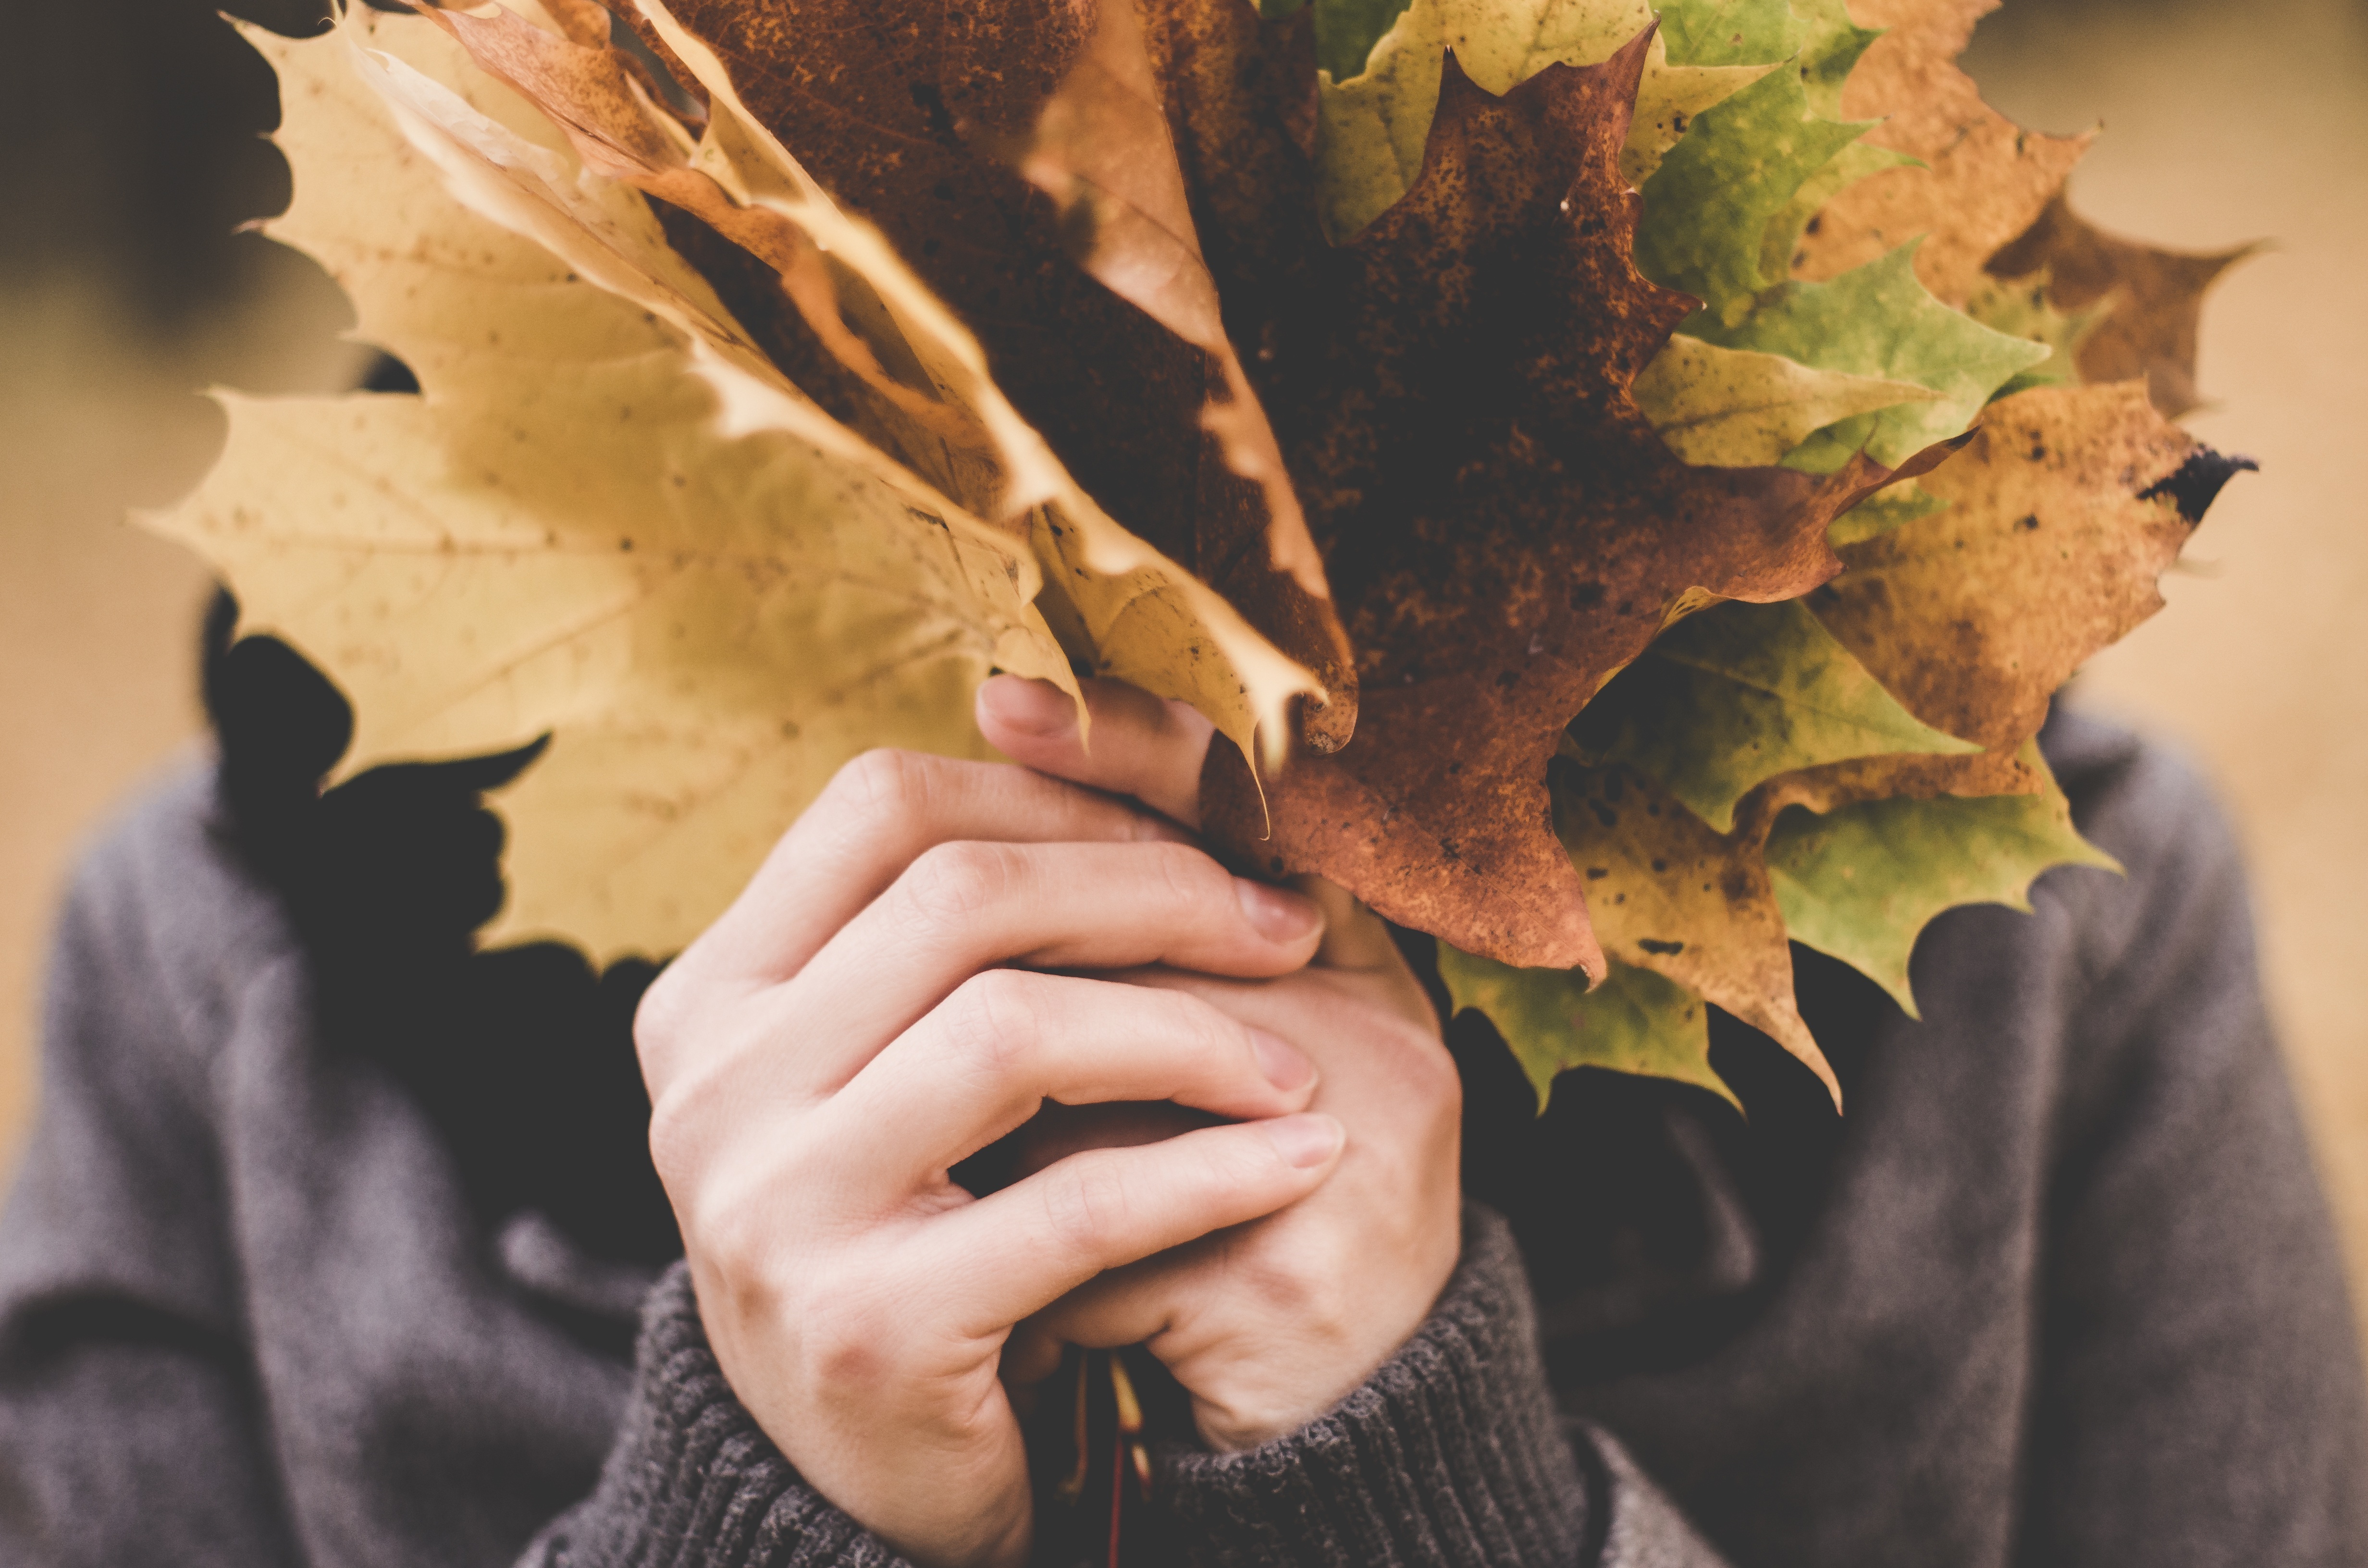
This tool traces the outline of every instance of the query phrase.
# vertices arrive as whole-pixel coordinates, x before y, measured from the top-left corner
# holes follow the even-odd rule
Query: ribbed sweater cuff
[[[909,1568],[905,1561],[803,1483],[729,1389],[709,1346],[685,1266],[677,1265],[659,1280],[644,1308],[632,1394],[620,1432],[594,1495],[547,1529],[525,1557],[529,1568],[638,1568],[696,1563],[701,1568]]]
[[[1198,1568],[1270,1568],[1276,1564],[1437,1564],[1468,1568],[1569,1568],[1579,1557],[1587,1523],[1587,1485],[1557,1418],[1542,1367],[1530,1289],[1508,1227],[1493,1210],[1466,1205],[1463,1259],[1428,1322],[1367,1383],[1308,1426],[1253,1450],[1227,1455],[1172,1449],[1165,1458],[1162,1485],[1187,1559]]]

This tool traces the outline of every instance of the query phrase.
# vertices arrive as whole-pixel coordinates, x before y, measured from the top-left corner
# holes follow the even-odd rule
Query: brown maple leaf
[[[1975,82],[1955,64],[1980,17],[1996,8],[2001,0],[1854,0],[1850,14],[1860,26],[1886,29],[1860,60],[1842,91],[1841,119],[1883,120],[1862,139],[1866,144],[1916,157],[1923,165],[1885,169],[1850,186],[1826,205],[1809,225],[1793,257],[1795,278],[1827,280],[1882,256],[1918,234],[1928,235],[1916,256],[1916,275],[1937,298],[1961,307],[1981,280],[1984,262],[2028,227],[2057,191],[2095,133],[2061,138],[2025,131],[1984,104]]]
[[[1220,756],[1204,778],[1204,819],[1238,851],[1270,869],[1322,873],[1388,916],[1503,962],[1600,969],[1579,881],[1550,828],[1545,768],[1571,716],[1676,615],[1718,599],[1795,597],[1839,569],[1824,536],[1831,517],[1893,475],[1861,455],[1829,477],[1770,468],[1691,469],[1671,455],[1630,396],[1630,383],[1695,301],[1644,280],[1630,259],[1638,201],[1617,170],[1650,30],[1600,66],[1546,68],[1500,98],[1473,85],[1449,55],[1422,173],[1408,195],[1347,246],[1327,248],[1291,185],[1307,178],[1295,137],[1293,45],[1221,6],[1168,32],[1215,40],[1216,66],[1188,64],[1170,109],[1211,217],[1202,226],[1235,339],[1258,346],[1254,366],[1360,663],[1358,737],[1338,756],[1298,758],[1261,801],[1242,767]],[[1249,187],[1257,215],[1227,212]]]
[[[2142,381],[2091,387],[2035,387],[1992,404],[1972,445],[1921,482],[1948,508],[1841,551],[1848,570],[1807,597],[1819,619],[1911,711],[1929,724],[1996,750],[2011,750],[2038,731],[2054,693],[2087,657],[2123,636],[2162,606],[2157,583],[2228,476],[2254,464],[2203,449],[2154,410]]]
[[[869,218],[980,341],[997,383],[1100,506],[1165,554],[1186,564],[1326,684],[1329,700],[1306,716],[1309,738],[1319,746],[1342,742],[1354,723],[1353,666],[1294,506],[1256,449],[1267,434],[1223,339],[1169,308],[1174,297],[1111,284],[1108,202],[1084,199],[1072,183],[1087,173],[1073,150],[1104,129],[1121,136],[1135,125],[1122,94],[1110,96],[1108,60],[1095,53],[1097,6],[1010,0],[949,9],[908,0],[677,0],[667,8],[689,35],[719,57],[747,109],[837,201]],[[764,308],[764,281],[669,229],[733,308],[787,365],[807,359],[797,324]]]
[[[2198,328],[2203,297],[2227,267],[2259,252],[2258,244],[2206,255],[2169,251],[2105,233],[2077,214],[2060,191],[2029,228],[1988,260],[1986,270],[2002,279],[2021,279],[2045,274],[2045,299],[2059,311],[2078,312],[2105,301],[2108,310],[2076,350],[2075,362],[2082,380],[2093,383],[2143,378],[2159,412],[2172,419],[2191,410],[2201,402],[2195,381]]]

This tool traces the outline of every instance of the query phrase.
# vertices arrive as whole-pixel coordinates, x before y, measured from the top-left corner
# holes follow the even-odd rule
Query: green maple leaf
[[[1793,0],[1792,8],[1803,26],[1805,39],[1800,52],[1799,73],[1814,112],[1828,118],[1839,118],[1841,89],[1859,59],[1884,30],[1859,28],[1850,18],[1845,0]]]
[[[1732,467],[1774,464],[1819,427],[1901,402],[1931,400],[1936,393],[1914,384],[1814,369],[1776,355],[1721,347],[1692,337],[1673,336],[1633,383],[1631,393],[1670,450],[1690,465]]]
[[[1715,66],[1763,64],[1789,60],[1800,52],[1810,30],[1785,0],[1679,0],[1659,8],[1658,14],[1668,61],[1672,65]]]
[[[1407,6],[1410,0],[1314,0],[1314,23],[1317,64],[1338,82],[1362,74],[1374,45],[1386,35]]]
[[[2020,759],[2039,770],[2045,783],[2040,794],[1920,800],[1895,799],[1848,806],[1818,817],[1798,808],[1784,812],[1770,835],[1764,856],[1791,938],[1846,961],[1881,984],[1912,1017],[1917,1015],[1907,969],[1918,936],[1934,915],[1957,905],[1990,902],[2027,912],[2029,885],[2046,869],[2066,863],[2122,870],[2117,860],[2083,840],[2071,823],[2069,805],[2032,743]]]
[[[1698,312],[1678,330],[1725,346],[1777,353],[1815,368],[1915,382],[1941,394],[1931,402],[1907,403],[1839,423],[1804,444],[1787,463],[1809,472],[1827,472],[1863,448],[1876,461],[1890,462],[1963,432],[2005,381],[2049,357],[2046,347],[1982,325],[1935,299],[1915,277],[1915,241],[1880,258],[1825,283],[1786,282],[1766,292],[1741,320],[1729,324],[1712,311]]]
[[[2065,310],[2053,302],[2050,274],[2044,269],[2031,277],[2012,279],[1987,278],[1968,299],[1964,307],[1967,315],[1987,326],[2047,347],[2050,357],[2012,377],[1995,395],[2001,398],[2037,385],[2080,385],[2084,379],[2075,360],[2083,345],[2112,308],[2111,297],[2080,310]]]
[[[1438,968],[1456,1009],[1474,1008],[1489,1017],[1530,1080],[1541,1115],[1547,1106],[1555,1076],[1569,1068],[1590,1067],[1668,1078],[1703,1087],[1742,1108],[1739,1101],[1710,1066],[1706,1006],[1696,994],[1652,971],[1613,961],[1605,981],[1589,992],[1584,971],[1513,968],[1440,944]]]
[[[1961,755],[1983,749],[1926,725],[1907,712],[1798,600],[1769,605],[1733,603],[1691,617],[1663,634],[1586,708],[1571,726],[1571,738],[1589,761],[1623,762],[1654,778],[1719,834],[1733,829],[1736,803],[1757,785],[1779,774],[1863,756],[1911,752]]]
[[[1780,279],[1791,274],[1807,226],[1834,197],[1865,178],[1891,168],[1923,165],[1911,156],[1861,140],[1843,148],[1831,161],[1804,180],[1789,202],[1770,218],[1760,240],[1760,273],[1766,278]]]
[[[1700,114],[1644,187],[1645,212],[1635,241],[1635,264],[1652,280],[1701,298],[1710,317],[1733,324],[1749,312],[1758,295],[1776,279],[1761,276],[1762,240],[1770,220],[1790,202],[1804,182],[1876,122],[1839,122],[1810,117],[1802,84],[1795,74],[1778,70]]]

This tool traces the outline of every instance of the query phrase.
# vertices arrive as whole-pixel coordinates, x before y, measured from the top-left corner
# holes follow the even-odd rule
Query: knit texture
[[[612,1450],[592,1498],[552,1526],[526,1554],[527,1568],[655,1568],[696,1563],[705,1568],[896,1568],[906,1561],[806,1486],[731,1392],[708,1345],[685,1265],[676,1265],[650,1293],[636,1356],[640,1375]]]
[[[1196,1568],[1262,1568],[1278,1563],[1418,1563],[1469,1568],[1558,1568],[1577,1562],[1587,1526],[1588,1491],[1544,1383],[1526,1275],[1506,1222],[1485,1208],[1466,1206],[1462,1261],[1427,1323],[1366,1384],[1310,1426],[1254,1449],[1224,1455],[1170,1449],[1162,1464],[1161,1491],[1176,1518],[1178,1545]]]
[[[2234,840],[2190,770],[2112,730],[2069,724],[2043,737],[2082,827],[2129,872],[2052,871],[2032,889],[2033,913],[1960,909],[1926,932],[1912,971],[1926,1022],[1884,1013],[1830,1039],[1851,1112],[1837,1122],[1816,1084],[1769,1044],[1744,1089],[1750,1123],[1696,1089],[1568,1077],[1542,1118],[1512,1072],[1510,1118],[1475,1122],[1500,1060],[1465,1043],[1466,1148],[1520,1246],[1475,1209],[1453,1284],[1410,1344],[1325,1419],[1247,1455],[1172,1454],[1140,1540],[1208,1564],[1625,1568],[2368,1568],[2368,1409],[2338,1254],[2262,1006]],[[457,1068],[431,1092],[393,1064],[452,1048],[437,1008],[393,1013],[362,1050],[323,1023],[319,959],[248,860],[208,768],[151,797],[88,858],[63,915],[44,1011],[40,1116],[0,1222],[0,1562],[43,1568],[560,1568],[891,1563],[894,1557],[800,1482],[722,1381],[680,1280],[585,1240],[595,1205],[570,1195],[597,1150],[545,1160],[577,1106],[523,1094],[480,1117]],[[488,1164],[465,1137],[515,1138],[519,1157]],[[1768,1095],[1790,1083],[1824,1122],[1802,1121]],[[647,1158],[623,1129],[615,1159]]]

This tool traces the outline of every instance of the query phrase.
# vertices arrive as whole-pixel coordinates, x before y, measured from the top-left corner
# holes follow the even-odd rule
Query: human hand
[[[1348,1131],[1341,1163],[1319,1189],[1283,1210],[1099,1277],[1022,1324],[1006,1358],[1006,1377],[1021,1384],[1050,1375],[1065,1342],[1098,1347],[1144,1343],[1191,1395],[1201,1437],[1219,1450],[1250,1448],[1304,1425],[1357,1389],[1425,1320],[1460,1256],[1460,1080],[1429,1003],[1378,918],[1336,888],[1316,884],[1328,928],[1315,964],[1295,973],[1246,983],[1160,969],[1129,971],[1133,983],[1200,998],[1231,1017],[1293,1041],[1320,1069],[1313,1108],[1338,1117]],[[980,696],[981,728],[1007,754],[1044,772],[1135,797],[1187,826],[1198,824],[1198,783],[1210,728],[1190,710],[1112,683],[1089,683],[1094,712],[1090,751],[1079,745],[1065,698],[1036,684],[999,676]],[[1168,1134],[1194,1119],[1154,1108],[1110,1106],[1048,1113],[1029,1130],[1020,1171],[1038,1169],[1079,1149]]]
[[[680,1223],[703,1324],[733,1391],[812,1486],[917,1563],[1011,1565],[1026,1556],[1031,1531],[1024,1449],[997,1369],[1011,1326],[1099,1273],[1277,1210],[1315,1189],[1338,1159],[1342,1131],[1329,1115],[1304,1115],[1315,1074],[1303,1054],[1195,996],[1000,965],[1107,970],[1156,963],[1236,978],[1291,973],[1316,950],[1322,919],[1303,897],[1232,878],[1172,827],[1114,800],[1018,768],[879,752],[851,763],[784,838],[739,899],[649,990],[635,1031],[653,1100],[652,1151]],[[948,1179],[948,1166],[1027,1121],[1047,1098],[1070,1104],[1171,1100],[1240,1120],[1141,1147],[1085,1150],[976,1200]]]

